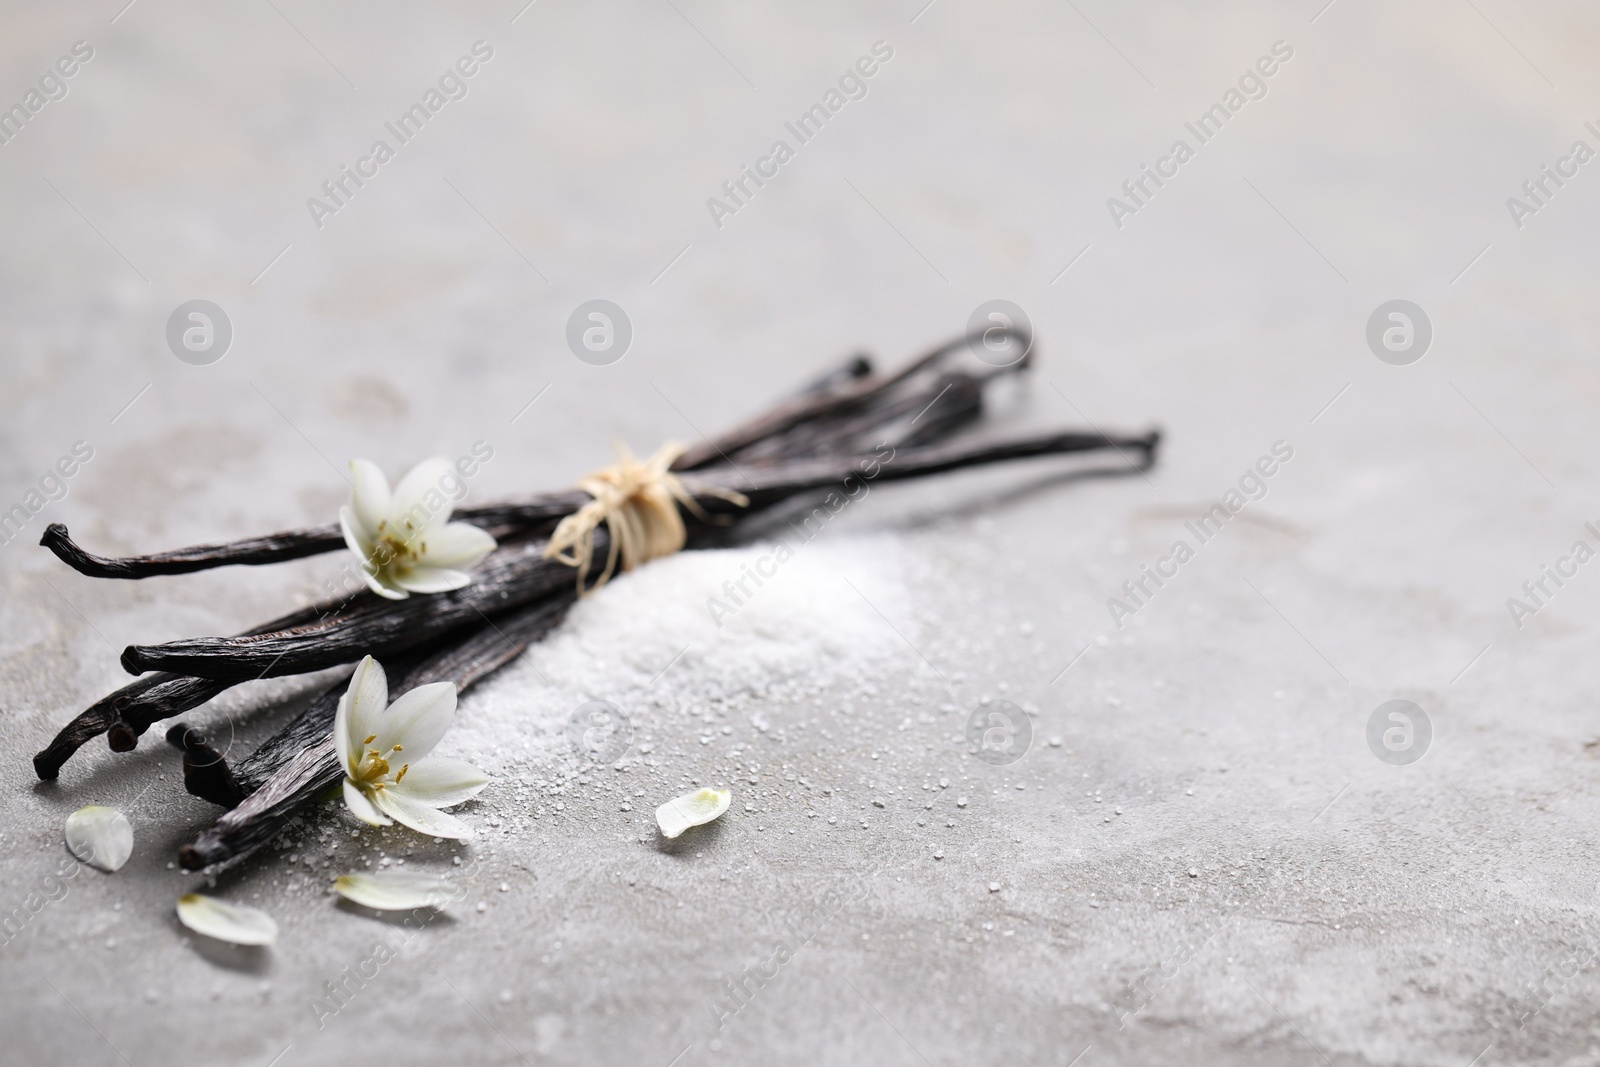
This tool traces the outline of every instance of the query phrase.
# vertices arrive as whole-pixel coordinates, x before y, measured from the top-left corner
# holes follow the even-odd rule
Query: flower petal
[[[192,893],[179,897],[177,904],[177,912],[180,920],[185,926],[199,934],[240,945],[270,945],[277,937],[277,926],[273,919],[263,911],[251,907],[223,902],[207,896]]]
[[[343,781],[343,795],[347,807],[354,816],[370,825],[384,826],[391,825],[391,820],[381,813],[363,791],[348,778]]]
[[[363,572],[368,568],[374,545],[372,535],[362,526],[360,521],[349,506],[341,506],[339,513],[341,531],[347,546],[361,561]]]
[[[386,787],[407,798],[434,808],[448,807],[469,800],[482,790],[490,780],[486,774],[471,764],[457,759],[432,756],[409,763],[404,778]]]
[[[392,498],[387,478],[376,464],[364,459],[351,459],[349,466],[353,479],[350,507],[362,530],[370,541],[376,536],[380,522],[389,516]]]
[[[402,747],[398,757],[385,755],[396,773],[401,763],[418,762],[432,751],[452,723],[457,701],[456,686],[449,682],[440,682],[416,687],[399,698],[375,722],[370,732],[377,735],[371,748],[387,755],[396,744]]]
[[[360,661],[351,677],[346,691],[337,705],[333,730],[337,753],[348,774],[355,776],[365,747],[365,739],[377,732],[379,722],[387,703],[388,690],[386,674],[381,664],[369,655]]]
[[[405,590],[418,593],[442,593],[465,587],[471,583],[471,576],[464,571],[430,566],[418,566],[405,571],[396,572],[393,579],[396,585]]]
[[[396,793],[391,787],[375,790],[375,800],[383,811],[397,821],[421,833],[440,838],[465,839],[472,836],[472,828],[450,815]]]
[[[453,465],[447,459],[435,457],[422,461],[404,476],[394,490],[388,512],[389,527],[394,535],[412,543],[424,532],[447,523],[454,502],[440,489],[440,482],[453,471]]]
[[[470,569],[497,547],[497,541],[487,531],[465,522],[451,522],[430,531],[422,546],[422,567]]]
[[[346,874],[338,876],[332,885],[336,893],[358,905],[381,911],[411,910],[424,907],[439,909],[460,897],[460,891],[447,880],[433,876],[400,872],[387,872],[380,874]]]
[[[387,599],[396,600],[402,600],[409,598],[409,593],[395,585],[389,580],[387,574],[375,574],[364,568],[362,572],[363,579],[371,590],[378,595]]]
[[[133,842],[133,828],[124,814],[115,809],[97,804],[81,808],[68,817],[65,828],[66,845],[71,853],[83,862],[107,872],[114,872],[126,863],[131,854]]]
[[[728,790],[704,789],[672,799],[659,807],[656,812],[657,823],[664,837],[675,838],[691,827],[711,822],[727,810],[731,802],[731,794]]]
[[[350,744],[349,703],[348,691],[340,697],[336,706],[335,719],[333,727],[333,738],[339,763],[347,775],[355,773],[357,768],[356,761],[353,757],[362,750]]]

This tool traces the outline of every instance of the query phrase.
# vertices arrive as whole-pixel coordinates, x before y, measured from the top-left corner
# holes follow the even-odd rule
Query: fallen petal
[[[107,872],[114,872],[126,863],[131,854],[133,842],[132,827],[125,815],[116,809],[98,805],[90,805],[79,809],[66,819],[65,836],[68,849],[78,860]]]
[[[655,815],[663,837],[675,838],[691,827],[711,822],[727,810],[731,802],[731,791],[704,788],[695,792],[675,798],[658,807]]]
[[[277,926],[273,919],[263,911],[247,906],[226,903],[203,895],[191,893],[181,896],[177,902],[177,912],[180,920],[185,926],[199,934],[235,944],[255,946],[272,944],[277,935]]]
[[[412,910],[423,907],[439,909],[458,898],[458,890],[445,879],[426,875],[392,872],[380,874],[347,874],[338,876],[332,884],[336,893],[356,904],[380,911]]]

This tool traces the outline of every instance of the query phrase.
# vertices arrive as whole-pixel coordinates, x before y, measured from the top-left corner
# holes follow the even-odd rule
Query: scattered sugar
[[[550,785],[583,766],[565,735],[568,720],[587,700],[606,699],[627,716],[634,734],[626,759],[655,764],[681,746],[738,742],[772,729],[765,712],[823,694],[848,700],[876,695],[886,673],[900,673],[915,656],[896,629],[915,642],[919,634],[904,580],[904,539],[873,536],[837,538],[802,546],[782,564],[775,561],[776,544],[678,553],[623,576],[576,604],[561,627],[462,699],[456,722],[439,752],[470,760],[494,776]]]

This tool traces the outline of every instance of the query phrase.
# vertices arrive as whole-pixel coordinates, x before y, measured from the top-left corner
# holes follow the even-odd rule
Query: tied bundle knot
[[[543,555],[576,568],[580,597],[606,583],[619,567],[625,572],[653,559],[682,550],[688,534],[678,505],[703,521],[712,521],[683,481],[669,468],[687,449],[681,444],[669,441],[643,462],[635,458],[624,444],[617,444],[618,463],[587,474],[575,486],[594,498],[559,522]],[[594,533],[603,522],[611,533],[605,567],[593,585],[585,585],[594,556]],[[712,487],[698,487],[700,492],[713,495],[744,508],[750,500],[736,491]]]

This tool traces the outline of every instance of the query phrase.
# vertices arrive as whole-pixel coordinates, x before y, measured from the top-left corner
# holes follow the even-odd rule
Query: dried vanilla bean
[[[970,339],[964,338],[933,350],[893,375],[876,376],[861,357],[826,376],[780,408],[685,454],[677,464],[701,507],[722,521],[734,521],[800,495],[871,481],[899,480],[979,464],[1066,453],[1114,450],[1138,470],[1152,465],[1161,435],[1121,436],[1074,432],[956,445],[938,443],[980,414],[985,383],[1027,364],[972,373],[940,373],[940,362],[963,351]],[[176,670],[187,683],[225,684],[250,678],[318,670],[371,653],[384,662],[397,689],[447,679],[464,688],[517,655],[560,621],[574,597],[571,568],[543,558],[541,531],[589,500],[586,493],[572,491],[456,514],[514,534],[479,567],[471,587],[435,596],[390,602],[364,595],[338,616],[232,639],[204,638],[128,648],[122,659],[128,670]],[[194,794],[233,808],[180,854],[185,868],[198,868],[242,855],[275,836],[292,816],[336,786],[342,772],[333,751],[330,727],[345,680],[326,688],[292,723],[232,767],[201,733],[179,723],[167,736],[184,751],[185,785]],[[690,519],[690,548],[713,544],[718,528]],[[734,489],[749,497],[748,507],[733,508],[715,490]],[[595,530],[596,553],[606,553],[609,530]],[[208,546],[200,551],[224,553],[233,546]]]
[[[448,593],[391,602],[367,593],[291,615],[235,638],[202,638],[126,648],[122,660],[128,671],[166,671],[140,679],[80,713],[34,761],[40,778],[53,778],[73,751],[96,733],[107,732],[114,750],[130,750],[150,724],[196,706],[242,680],[321,670],[371,654],[383,661],[397,690],[448,679],[463,688],[509,661],[559,623],[576,595],[569,566],[543,558],[544,538],[559,520],[590,501],[587,492],[569,490],[458,511],[454,517],[481,526],[503,544],[476,569],[471,586]],[[1160,433],[1131,436],[1071,432],[966,444],[939,443],[981,414],[986,383],[1027,368],[1027,356],[1010,366],[970,372],[947,369],[977,338],[965,337],[933,349],[892,374],[876,375],[866,357],[856,356],[774,409],[717,438],[688,449],[673,466],[719,527],[688,517],[690,549],[715,544],[726,525],[798,496],[869,482],[899,480],[980,464],[1066,453],[1116,451],[1137,470],[1153,464]],[[187,790],[232,809],[181,852],[184,867],[197,868],[240,856],[275,836],[292,816],[338,784],[342,771],[333,752],[331,725],[345,679],[326,688],[286,727],[232,767],[202,732],[179,722],[166,735],[182,752]],[[51,524],[42,542],[66,562],[90,576],[131,578],[182,573],[229,564],[264,565],[340,549],[344,540],[334,524],[120,560],[89,554],[73,542],[63,526]],[[735,490],[748,496],[748,507],[734,508],[715,490]],[[606,554],[610,530],[596,529],[594,551]]]
[[[286,631],[235,638],[193,638],[151,646],[128,646],[121,661],[133,674],[155,669],[226,681],[309,672],[353,661],[364,654],[393,655],[444,635],[490,613],[525,604],[571,582],[572,572],[566,565],[542,558],[543,540],[502,547],[483,564],[471,585],[453,592],[398,601],[373,600],[341,616]],[[974,465],[1046,455],[1109,449],[1140,454],[1145,465],[1152,461],[1160,436],[1112,437],[1097,433],[1065,432],[989,443],[923,446],[848,460],[820,459],[755,470],[750,476],[754,483],[737,486],[751,500],[748,509],[736,509],[715,493],[696,494],[701,506],[710,513],[747,515],[803,492],[841,485],[853,477],[865,481],[905,479]],[[604,556],[609,538],[604,527],[596,531],[596,554]]]
[[[224,543],[199,545],[168,552],[142,556],[120,558],[104,557],[87,552],[72,540],[64,523],[51,523],[46,529],[40,542],[64,562],[86,576],[108,578],[139,578],[156,575],[185,573],[230,564],[259,565],[285,561],[332,551],[343,545],[343,538],[337,523]]]
[[[203,704],[227,687],[212,679],[164,677],[144,678],[96,703],[67,725],[44,751],[35,756],[35,770],[43,779],[53,779],[73,752],[90,738],[109,731],[114,751],[132,751],[139,736],[153,723]],[[189,571],[230,563],[263,564],[342,547],[337,526],[295,531],[220,545],[198,546],[156,556],[115,559],[93,556],[72,542],[65,527],[54,523],[46,532],[43,542],[76,569],[93,576],[132,578]],[[506,531],[535,530],[552,524],[588,500],[587,494],[571,490],[546,494],[530,502],[487,505],[458,511],[455,516],[503,536]],[[847,390],[871,375],[871,363],[860,354],[807,387],[801,394],[814,402],[840,390]],[[945,413],[955,410],[956,401],[972,402],[971,389],[958,384],[925,417],[920,430],[924,436],[945,430]],[[288,629],[292,620],[284,618],[251,633]],[[826,439],[821,425],[815,426],[819,439],[805,444],[818,449]],[[870,417],[858,415],[850,430],[859,433]],[[722,456],[712,450],[710,458],[720,463]],[[897,410],[885,412],[890,419],[901,413]],[[791,447],[796,450],[806,446],[796,440]],[[971,417],[963,410],[958,421]]]
[[[139,738],[156,722],[207,702],[229,687],[227,683],[176,675],[166,674],[162,682],[138,696],[115,703],[116,718],[106,731],[108,746],[113,752],[131,752],[137,748]]]
[[[246,795],[228,765],[224,754],[214,748],[204,733],[183,723],[177,723],[169,729],[166,736],[170,743],[184,752],[183,764],[185,790],[191,794],[231,809],[242,801]]]
[[[164,553],[127,557],[106,557],[89,553],[73,541],[63,523],[49,524],[40,542],[75,570],[92,577],[131,579],[187,573],[229,565],[266,565],[325,553],[346,547],[338,523],[229,542],[193,546]],[[590,499],[585,493],[567,490],[539,495],[523,502],[499,503],[454,511],[452,518],[482,527],[497,536],[533,531],[551,525]]]
[[[34,770],[40,780],[55,780],[66,761],[84,744],[120,724],[122,709],[137,702],[143,705],[173,708],[167,714],[176,714],[199,705],[227,688],[226,684],[202,679],[186,678],[163,673],[139,679],[94,703],[65,725],[45,748],[33,757]]]
[[[873,423],[896,419],[916,398],[885,404],[880,419],[872,418],[873,405],[882,403],[892,389],[917,371],[958,350],[963,341],[934,350],[893,376],[873,378],[869,360],[859,355],[817,380],[780,408],[725,437],[726,450],[712,441],[691,448],[673,467],[682,473],[727,461],[728,453],[767,442],[761,456],[783,458],[818,450],[835,453],[856,450],[872,442],[857,441]],[[76,570],[91,577],[130,579],[187,573],[229,565],[267,565],[334,551],[345,545],[337,523],[233,541],[200,545],[142,556],[108,557],[88,552],[73,540],[64,524],[54,523],[47,527],[39,543]],[[457,509],[452,518],[484,528],[498,537],[541,532],[588,501],[588,495],[576,490],[564,490],[517,501]],[[832,417],[850,418],[842,432],[828,420]],[[788,434],[782,443],[765,439]]]
[[[191,843],[180,848],[179,861],[185,869],[197,869],[243,855],[276,836],[293,816],[339,783],[343,774],[330,736],[335,710],[347,684],[343,680],[320,695],[300,716],[228,773],[244,797]],[[463,691],[517,657],[559,623],[574,600],[575,591],[569,586],[540,603],[497,619],[423,657],[385,662],[392,692],[405,691],[430,682],[452,681]]]
[[[1016,373],[1025,368],[1025,362],[976,374],[965,371],[938,371],[938,363],[957,349],[948,346],[919,373],[873,390],[861,404],[842,403],[781,431],[774,428],[759,440],[734,452],[726,461],[742,466],[779,464],[799,459],[866,451],[886,441],[896,446],[937,441],[981,414],[984,388],[993,378]]]
[[[971,344],[981,342],[976,334],[949,341],[914,359],[893,374],[862,376],[827,393],[815,395],[804,393],[715,438],[690,447],[673,467],[676,471],[689,471],[722,461],[740,462],[741,457],[755,460],[764,449],[781,448],[781,453],[793,457],[796,438],[806,439],[808,425],[845,417],[889,398],[897,388],[948,359],[968,351]],[[1027,342],[1028,355],[1011,365],[979,376],[980,382],[996,375],[1025,371],[1031,363],[1032,341],[1019,331],[1008,331],[1009,335]],[[791,445],[785,448],[777,443],[787,436]]]
[[[391,658],[398,677],[407,678],[425,669],[437,676],[431,680],[450,680],[463,690],[510,660],[557,625],[575,599],[575,588],[566,587],[537,603],[493,619],[479,627],[422,651]],[[319,739],[331,729],[337,699],[347,687],[347,679],[341,679],[331,689],[306,709],[301,715],[236,765],[234,772],[246,794],[254,792],[262,783],[285,764],[294,753]],[[407,683],[406,689],[425,683]]]
[[[780,465],[798,460],[866,452],[886,442],[898,448],[940,440],[981,415],[983,382],[967,374],[951,374],[938,377],[926,388],[882,399],[869,408],[806,423],[785,434],[764,441],[740,454],[740,464],[756,458],[769,465]]]
[[[306,673],[355,661],[368,653],[380,657],[402,652],[482,621],[494,614],[522,606],[572,583],[572,568],[543,557],[544,539],[504,545],[481,563],[470,585],[454,591],[393,601],[367,595],[349,612],[295,628],[244,637],[186,639],[153,646],[130,646],[123,651],[122,664],[131,673],[155,670],[235,682],[254,678]],[[596,539],[601,551],[609,543]]]
[[[179,848],[178,861],[185,870],[195,870],[246,854],[275,837],[296,813],[339,784],[343,773],[330,736],[300,751],[263,788],[250,795],[224,814],[193,841]]]
[[[870,376],[872,372],[872,364],[868,353],[858,353],[848,358],[842,366],[826,373],[795,392],[797,396],[809,396],[829,393],[852,381]]]
[[[141,678],[95,702],[64,726],[47,747],[32,758],[36,774],[42,780],[55,780],[66,761],[86,742],[101,734],[109,734],[110,748],[121,753],[135,749],[138,738],[154,723],[200,706],[226,689],[231,683],[164,673]],[[319,619],[340,617],[359,597],[318,603],[244,632],[240,637],[290,629]]]
[[[1135,437],[1067,431],[986,442],[924,445],[853,457],[800,460],[753,471],[750,484],[739,488],[750,501],[749,509],[734,509],[727,502],[712,496],[696,497],[703,509],[714,514],[738,510],[741,515],[774,504],[806,491],[840,486],[853,478],[872,482],[902,480],[978,465],[1044,456],[1112,449],[1134,461],[1133,469],[1147,469],[1153,462],[1160,440],[1159,430]]]

